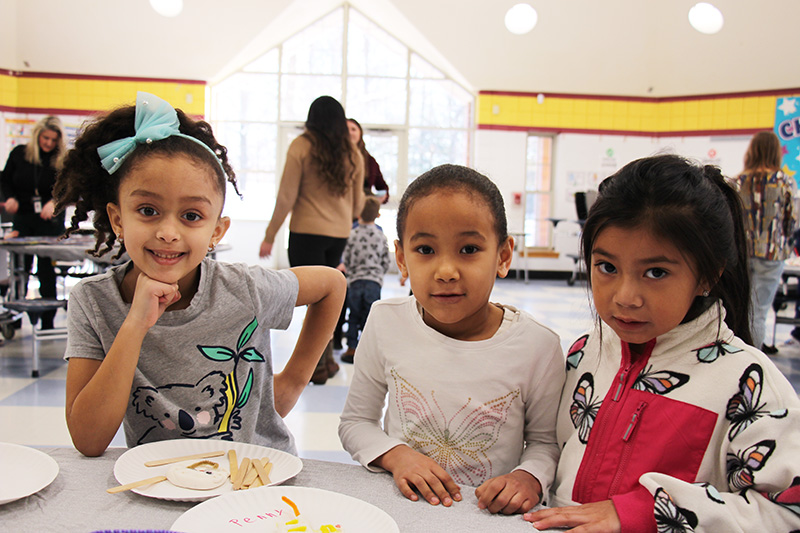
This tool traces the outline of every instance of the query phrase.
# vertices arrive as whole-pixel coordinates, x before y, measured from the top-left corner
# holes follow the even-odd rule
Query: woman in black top
[[[1,182],[6,212],[13,216],[13,228],[16,236],[24,237],[33,236],[60,236],[64,231],[64,213],[54,216],[54,203],[52,199],[52,190],[57,172],[60,168],[66,151],[65,136],[60,118],[49,116],[40,120],[35,126],[28,144],[15,147],[10,153],[3,173]],[[37,262],[38,266],[37,273],[40,284],[39,294],[44,298],[56,298],[56,278],[52,260],[48,257],[38,255]],[[55,310],[42,315],[42,329],[52,329]],[[25,271],[30,272],[34,256],[25,256]],[[26,292],[27,282],[18,289],[18,297],[24,298]]]

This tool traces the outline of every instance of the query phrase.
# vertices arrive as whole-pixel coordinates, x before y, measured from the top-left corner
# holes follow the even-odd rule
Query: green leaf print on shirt
[[[254,347],[244,348],[259,325],[256,317],[245,327],[239,336],[235,351],[229,348],[220,346],[196,346],[207,359],[219,362],[233,360],[234,364],[231,372],[226,375],[226,382],[227,388],[226,392],[227,406],[222,416],[219,427],[220,432],[231,432],[231,421],[235,416],[246,404],[249,399],[254,380],[252,367],[250,368],[244,386],[240,391],[236,376],[238,365],[241,360],[251,363],[265,362],[264,356]]]

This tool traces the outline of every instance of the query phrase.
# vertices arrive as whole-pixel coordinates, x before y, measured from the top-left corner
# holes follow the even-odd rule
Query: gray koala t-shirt
[[[276,271],[257,266],[223,263],[206,258],[202,263],[199,287],[188,308],[164,313],[145,336],[123,425],[128,446],[176,438],[224,439],[257,444],[296,454],[294,439],[274,406],[270,329],[286,329],[291,322],[299,288],[297,277],[288,270]],[[76,357],[103,360],[131,307],[122,300],[119,287],[130,262],[81,281],[70,292],[68,310],[68,337],[65,359]]]

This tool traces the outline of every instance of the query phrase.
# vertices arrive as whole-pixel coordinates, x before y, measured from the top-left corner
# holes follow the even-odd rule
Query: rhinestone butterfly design
[[[511,406],[522,393],[518,388],[502,396],[477,405],[469,399],[455,412],[448,416],[436,400],[436,391],[431,391],[429,398],[392,369],[390,373],[393,377],[402,431],[407,444],[414,449],[433,459],[449,473],[457,483],[477,486],[493,476],[489,452],[498,439],[501,429],[507,420]]]

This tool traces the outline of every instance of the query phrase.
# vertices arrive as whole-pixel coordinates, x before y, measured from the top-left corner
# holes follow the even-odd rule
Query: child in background
[[[410,184],[400,203],[397,220],[396,262],[402,273],[408,276],[414,296],[378,301],[371,310],[357,350],[354,375],[338,431],[344,448],[370,471],[390,471],[401,493],[413,501],[418,500],[417,490],[428,503],[448,505],[461,500],[460,485],[474,486],[479,507],[494,513],[519,513],[533,508],[551,483],[559,451],[555,438],[555,417],[564,375],[564,361],[558,336],[526,313],[489,301],[496,277],[506,277],[512,258],[513,240],[507,233],[505,210],[501,194],[488,178],[466,167],[444,164],[425,173]],[[381,425],[384,401],[388,392],[388,409]]]
[[[234,174],[227,161],[226,149],[217,143],[208,124],[194,121],[156,96],[139,92],[136,105],[119,108],[88,126],[68,154],[54,191],[59,211],[74,203],[76,208],[68,234],[92,213],[97,242],[93,253],[100,257],[119,243],[119,256],[126,250],[132,261],[80,282],[71,292],[68,313],[66,420],[75,447],[86,456],[101,455],[123,422],[128,446],[172,438],[209,438],[249,442],[296,453],[294,439],[281,418],[291,410],[307,383],[334,327],[345,292],[345,278],[332,267],[305,267],[276,272],[255,266],[221,263],[206,257],[223,237],[231,221],[222,215],[227,181],[236,187]],[[309,305],[294,352],[282,372],[273,376],[270,349],[270,328],[287,328],[296,306]]]
[[[373,303],[381,298],[381,290],[384,277],[390,266],[387,238],[382,231],[374,222],[380,214],[380,201],[375,197],[367,197],[357,225],[351,233],[343,254],[343,262],[348,282],[347,303],[349,310],[347,338],[348,350],[342,355],[341,360],[346,363],[352,363],[359,338]]]
[[[669,532],[787,531],[800,529],[800,402],[790,383],[764,354],[750,345],[748,265],[741,202],[715,166],[698,167],[677,156],[663,155],[634,161],[603,182],[583,228],[582,251],[587,263],[594,305],[600,319],[594,331],[576,340],[567,356],[567,375],[558,415],[558,441],[562,448],[549,508],[525,516],[537,529],[578,528],[582,531]]]

